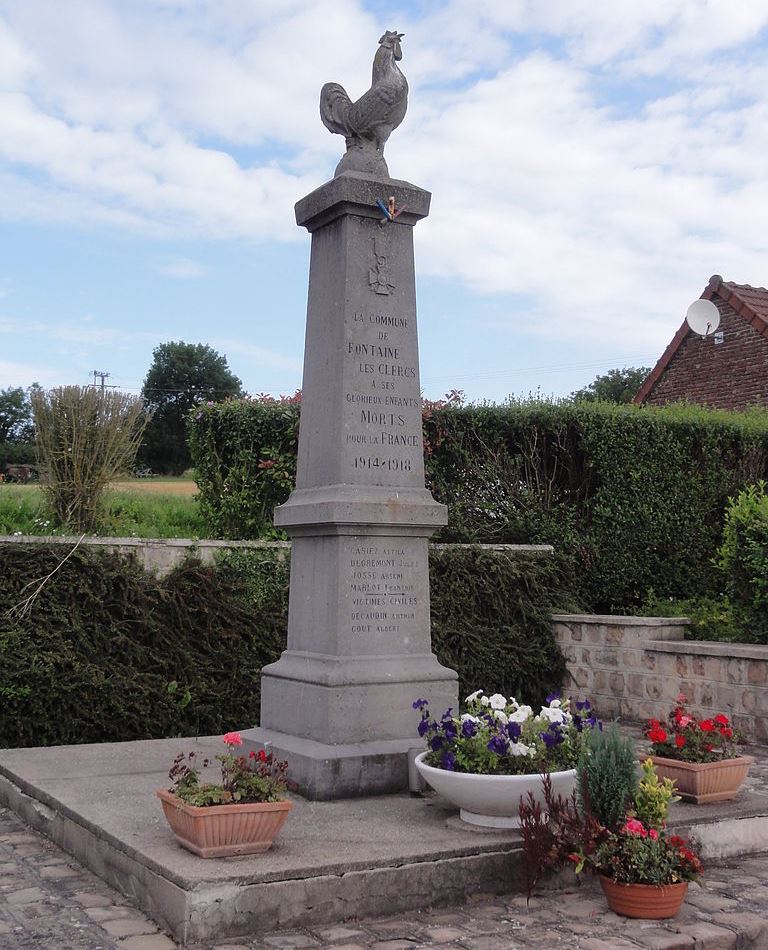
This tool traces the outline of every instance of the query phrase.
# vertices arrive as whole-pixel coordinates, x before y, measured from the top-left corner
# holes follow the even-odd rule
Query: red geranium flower
[[[699,724],[701,730],[705,732],[712,732],[714,729],[714,723],[712,719],[707,719],[705,720],[701,720]]]
[[[726,727],[730,725],[728,717],[722,714],[719,714],[714,717],[714,722],[721,726]]]
[[[686,744],[686,740],[684,736],[679,734],[675,738],[675,744],[678,749],[682,749]]]
[[[648,737],[653,743],[663,743],[667,741],[667,733],[664,729],[657,725],[649,730]]]

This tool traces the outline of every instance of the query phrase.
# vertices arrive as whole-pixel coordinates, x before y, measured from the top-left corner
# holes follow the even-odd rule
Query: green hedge
[[[519,402],[501,406],[426,405],[424,415],[425,457],[428,483],[436,498],[449,506],[449,524],[435,540],[466,542],[553,542],[564,567],[578,580],[580,599],[595,611],[632,611],[652,593],[668,597],[714,596],[712,564],[719,544],[727,500],[749,483],[768,476],[768,410],[732,413],[681,405],[658,409],[600,403]],[[191,442],[203,507],[214,533],[233,538],[272,536],[272,510],[289,495],[294,479],[299,409],[294,401],[264,400],[227,403],[203,408],[190,421]]]
[[[734,611],[742,616],[744,628],[749,632],[751,639],[764,643],[768,641],[768,493],[764,481],[745,489],[728,504],[723,542],[719,551],[719,566],[725,573],[727,595]]]
[[[30,746],[221,733],[258,722],[261,666],[276,659],[285,645],[289,559],[271,552],[232,551],[214,569],[190,561],[160,581],[121,556],[79,548],[47,583],[26,617],[0,616],[0,746]],[[548,621],[553,591],[561,587],[556,565],[548,558],[513,557],[474,550],[434,551],[431,562],[434,647],[441,661],[459,670],[463,695],[477,687],[513,693],[535,703],[561,682],[564,666]],[[0,547],[0,603],[4,608],[21,602],[25,585],[49,574],[60,561],[61,553],[42,547],[4,545]]]

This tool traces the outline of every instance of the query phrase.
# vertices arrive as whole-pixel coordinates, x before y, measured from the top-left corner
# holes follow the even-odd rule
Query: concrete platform
[[[166,786],[168,765],[177,753],[195,748],[207,756],[222,750],[220,738],[180,739],[0,751],[0,801],[126,895],[183,942],[214,940],[289,926],[313,925],[463,900],[472,894],[519,891],[519,836],[513,832],[476,833],[455,820],[456,812],[435,796],[415,799],[407,794],[330,802],[310,802],[300,799],[270,853],[248,857],[201,860],[178,847],[164,820],[154,790]],[[768,750],[762,749],[745,787],[734,803],[674,806],[671,824],[696,834],[708,859],[768,849]]]

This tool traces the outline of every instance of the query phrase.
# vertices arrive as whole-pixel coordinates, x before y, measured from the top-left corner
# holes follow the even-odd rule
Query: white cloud
[[[409,115],[386,149],[391,173],[429,187],[434,192],[433,214],[417,231],[420,271],[465,283],[478,293],[521,295],[532,301],[529,319],[544,334],[658,347],[713,271],[744,282],[765,283],[765,155],[768,148],[768,68],[757,42],[768,21],[764,0],[668,0],[540,3],[535,0],[448,0],[424,18],[411,13],[395,26],[406,33],[403,67],[413,86]],[[322,81],[340,80],[354,98],[368,87],[370,61],[381,26],[356,0],[137,0],[129,5],[110,0],[0,0],[0,214],[12,218],[144,231],[163,236],[297,240],[291,205],[330,174],[344,144],[318,121],[317,98]],[[171,277],[199,276],[195,262],[179,259],[160,268]],[[251,356],[289,369],[287,358],[256,348]]]
[[[0,389],[18,386],[28,387],[33,380],[43,386],[52,386],[64,384],[64,380],[61,371],[56,368],[40,364],[9,361],[0,359]]]

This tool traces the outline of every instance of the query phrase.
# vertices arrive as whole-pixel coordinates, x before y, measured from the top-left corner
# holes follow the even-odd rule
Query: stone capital
[[[368,218],[381,219],[383,214],[376,201],[381,200],[386,203],[390,197],[394,197],[397,209],[404,209],[391,224],[413,226],[429,213],[431,193],[408,182],[392,179],[368,177],[359,173],[346,172],[322,185],[296,203],[295,210],[297,224],[306,228],[311,233],[344,215],[351,214]]]

